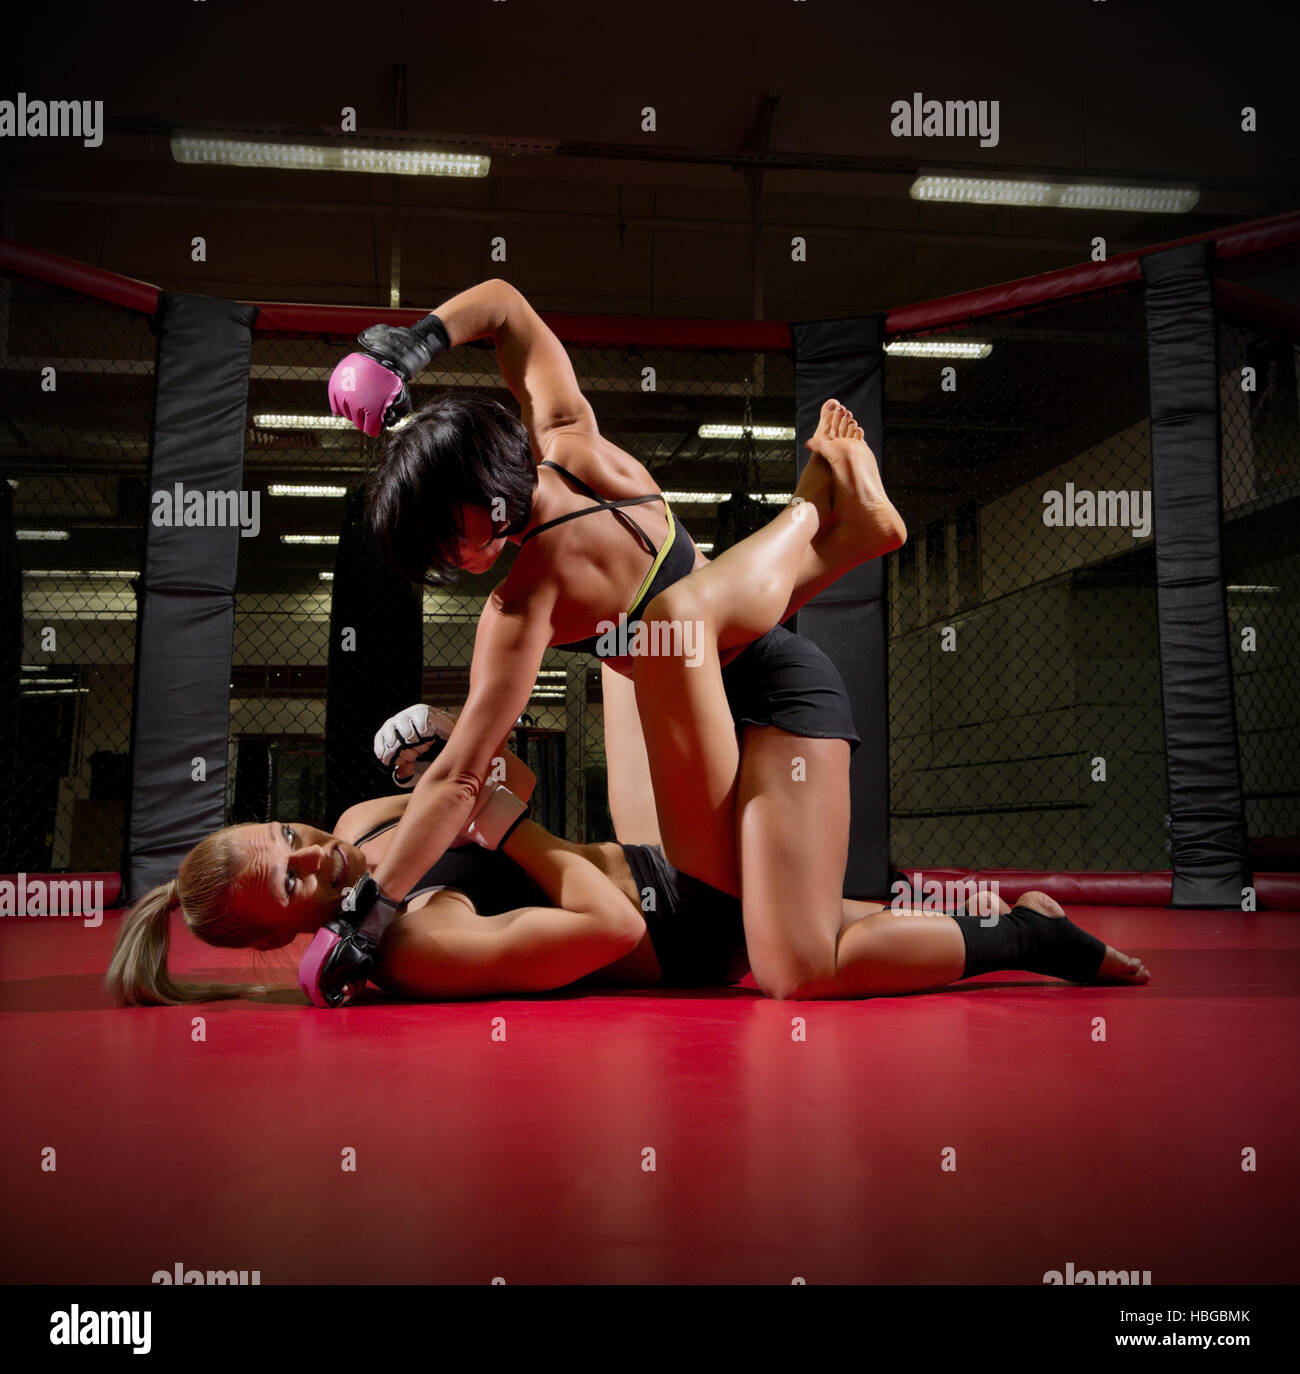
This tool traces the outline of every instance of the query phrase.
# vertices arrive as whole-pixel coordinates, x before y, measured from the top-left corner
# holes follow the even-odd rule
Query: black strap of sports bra
[[[602,510],[609,510],[636,534],[652,557],[658,556],[658,550],[637,522],[623,512],[623,507],[645,504],[664,499],[661,493],[641,497],[610,500],[602,497],[585,482],[552,460],[543,460],[543,464],[558,471],[572,483],[579,491],[597,503],[590,507],[568,513],[546,522],[527,532],[521,541],[521,546],[534,536],[564,522]]]
[[[365,843],[399,824],[398,820],[394,819],[377,824],[352,843],[357,846]]]

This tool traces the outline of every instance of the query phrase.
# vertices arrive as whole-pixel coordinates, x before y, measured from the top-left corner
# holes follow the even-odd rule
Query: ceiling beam
[[[390,203],[176,195],[17,187],[12,194],[19,203],[46,204],[85,204],[144,209],[208,209],[289,214],[348,215],[381,218],[394,213]],[[403,204],[402,217],[487,223],[551,225],[691,233],[753,233],[749,216],[735,220],[654,215],[455,206],[415,205]],[[1081,239],[1005,233],[985,233],[900,226],[770,221],[763,225],[763,234],[787,238],[794,234],[835,239],[917,242],[1079,254]],[[1147,243],[1115,238],[1109,242],[1111,254],[1143,248]]]

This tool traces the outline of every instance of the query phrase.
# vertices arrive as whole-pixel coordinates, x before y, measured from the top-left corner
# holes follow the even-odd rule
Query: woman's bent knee
[[[673,623],[702,618],[707,608],[707,598],[689,583],[689,578],[670,585],[655,595],[648,604],[643,615],[644,620],[654,623]]]
[[[751,957],[751,971],[761,991],[772,1000],[814,1000],[834,995],[835,979],[833,969],[815,969],[802,965],[798,961],[784,958],[768,959]]]

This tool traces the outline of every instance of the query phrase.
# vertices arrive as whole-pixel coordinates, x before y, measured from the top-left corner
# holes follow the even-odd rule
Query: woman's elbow
[[[457,809],[463,807],[472,809],[477,805],[486,780],[470,770],[457,770],[440,780]]]
[[[606,919],[610,934],[611,943],[617,948],[617,958],[630,953],[640,944],[646,933],[646,925],[642,913],[629,901],[623,901],[618,909],[609,911]]]

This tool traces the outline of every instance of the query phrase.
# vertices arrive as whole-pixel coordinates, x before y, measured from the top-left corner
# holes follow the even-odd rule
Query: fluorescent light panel
[[[46,529],[42,530],[36,529],[19,529],[15,531],[17,539],[21,541],[44,541],[51,542],[66,541],[70,536],[67,530]]]
[[[269,495],[273,497],[341,498],[346,496],[348,488],[341,486],[272,484],[268,488]]]
[[[894,342],[885,345],[884,352],[891,356],[928,358],[978,359],[988,357],[992,350],[992,344],[972,341],[912,340]]]
[[[1187,187],[1130,187],[1063,182],[983,178],[963,176],[922,174],[918,176],[910,188],[911,198],[931,202],[960,203],[1181,214],[1193,208],[1199,200],[1199,189]]]
[[[281,534],[280,541],[292,545],[337,545],[339,541],[339,535],[313,534]]]
[[[732,424],[701,424],[698,429],[698,436],[702,439],[741,439],[746,431],[744,426]],[[764,441],[792,441],[795,437],[795,430],[791,427],[755,425],[749,428],[754,439]]]
[[[489,174],[490,158],[481,155],[446,152],[430,147],[394,148],[332,142],[270,142],[186,135],[177,135],[170,140],[173,159],[182,164],[290,170],[355,172],[359,173],[480,178]]]
[[[353,428],[352,422],[344,417],[333,416],[266,413],[253,416],[253,425],[260,428],[302,430],[306,429],[327,430],[344,430]]]
[[[662,493],[666,500],[674,505],[691,504],[716,504],[730,499],[733,493],[725,492],[695,492],[675,491]],[[772,504],[784,504],[790,501],[793,494],[782,492],[768,492],[760,494],[754,494],[756,499]]]
[[[74,579],[95,579],[106,580],[135,578],[139,575],[138,570],[118,570],[84,569],[77,570],[61,569],[41,569],[37,570],[23,570],[24,578],[49,579],[57,578]]]

